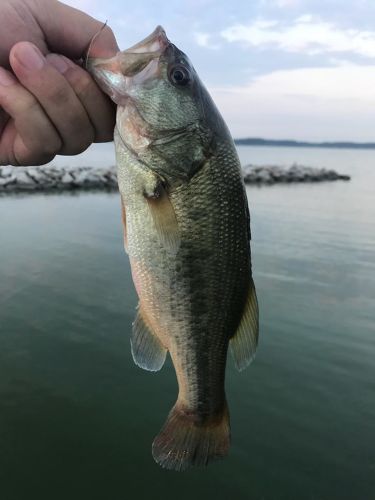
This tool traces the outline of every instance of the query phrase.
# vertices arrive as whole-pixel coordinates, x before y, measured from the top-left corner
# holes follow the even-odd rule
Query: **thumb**
[[[59,2],[47,2],[49,7],[36,12],[35,15],[44,34],[50,51],[65,55],[71,59],[79,59],[85,54],[89,47],[91,42],[96,34],[100,33],[91,47],[91,55],[94,57],[111,57],[117,53],[119,49],[114,35],[111,29],[107,26],[103,29],[104,23],[97,20],[85,13],[79,10]]]

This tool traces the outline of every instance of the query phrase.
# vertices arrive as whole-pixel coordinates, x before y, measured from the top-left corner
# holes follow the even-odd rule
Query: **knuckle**
[[[30,164],[35,165],[42,165],[50,161],[60,152],[62,145],[61,141],[57,136],[56,138],[52,138],[47,141],[40,142],[38,145],[34,144],[35,145],[29,147],[29,152],[27,156],[24,160],[26,165],[30,162]]]
[[[28,151],[28,154],[22,153],[22,154],[15,152],[11,155],[11,165],[16,166],[38,166],[43,165],[53,160],[56,155],[54,154],[45,154],[38,150],[39,151]]]
[[[79,129],[79,132],[73,133],[68,136],[66,140],[62,151],[66,154],[74,155],[79,154],[83,152],[93,143],[95,138],[94,133],[91,127],[87,127]]]
[[[32,94],[28,92],[23,92],[22,94],[20,93],[18,98],[13,98],[13,106],[14,118],[17,125],[17,121],[26,119],[24,117],[35,117],[40,115],[41,111],[40,105],[36,98]]]
[[[83,152],[85,150],[94,142],[95,138],[95,134],[93,128],[88,120],[82,120],[82,126],[77,128],[77,124],[75,125],[76,133],[72,135],[72,143],[75,143],[75,150],[79,152]]]
[[[25,89],[22,89],[22,87],[17,85],[13,87],[11,92],[7,93],[2,96],[2,109],[10,115],[17,121],[19,119],[23,119],[27,116],[32,116],[40,113],[39,104],[35,97],[29,92]]]
[[[53,138],[50,139],[50,140],[43,143],[43,145],[40,149],[40,154],[44,157],[52,156],[54,157],[57,153],[58,154],[61,149],[62,145],[62,141],[57,137]]]
[[[94,81],[91,76],[87,72],[80,68],[76,68],[69,71],[66,76],[70,84],[78,98],[82,101],[93,93],[96,85]]]
[[[55,158],[56,154],[50,153],[49,154],[45,153],[46,154],[38,154],[38,155],[34,157],[34,161],[32,164],[32,165],[37,166],[43,165],[50,162]]]
[[[113,128],[107,128],[109,129],[104,129],[98,130],[95,138],[95,142],[100,143],[104,143],[113,141]]]
[[[39,114],[40,110],[40,108],[39,104],[35,98],[30,94],[26,94],[28,95],[25,95],[23,101],[23,105],[21,104],[24,109],[24,113],[25,111],[29,116],[33,116],[35,114]]]
[[[70,155],[76,155],[84,152],[90,145],[91,144],[87,143],[81,142],[83,143],[73,145],[69,145],[68,143],[66,150]]]
[[[78,154],[82,153],[87,150],[91,143],[90,143],[84,142],[86,143],[81,143],[81,144],[77,146],[73,154]]]
[[[64,85],[57,85],[50,90],[49,90],[47,95],[47,99],[59,105],[60,106],[68,103],[70,97],[69,93],[69,89]]]
[[[22,164],[20,161],[20,160],[14,152],[15,151],[12,151],[5,155],[4,154],[4,158],[1,158],[1,165],[9,165],[17,167],[18,166],[22,166]]]

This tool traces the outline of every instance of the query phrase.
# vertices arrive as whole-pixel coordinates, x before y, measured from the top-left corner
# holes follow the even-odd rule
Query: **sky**
[[[70,4],[110,24],[123,50],[150,34],[159,23],[164,27],[170,40],[187,54],[216,102],[234,137],[262,137],[272,139],[291,139],[316,141],[345,140],[375,142],[375,0],[183,0],[126,2],[122,0],[65,0]]]

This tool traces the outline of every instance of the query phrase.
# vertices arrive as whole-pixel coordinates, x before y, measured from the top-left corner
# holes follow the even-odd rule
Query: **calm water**
[[[192,499],[317,500],[374,500],[375,492],[375,152],[360,151],[242,147],[240,153],[244,162],[301,163],[335,168],[354,177],[351,182],[248,188],[252,220],[254,271],[261,311],[261,339],[257,357],[252,367],[239,375],[228,360],[227,391],[231,414],[233,444],[228,459],[203,469],[180,474],[161,470],[151,458],[151,445],[177,395],[174,371],[169,361],[159,374],[145,373],[132,363],[128,339],[136,301],[127,260],[122,248],[119,202],[117,194],[41,195],[0,198],[0,500]],[[110,146],[93,155],[98,162],[112,158]]]

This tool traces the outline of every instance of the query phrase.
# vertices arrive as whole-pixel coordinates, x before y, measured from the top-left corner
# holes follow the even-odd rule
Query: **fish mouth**
[[[152,53],[161,55],[170,44],[165,31],[162,26],[158,25],[152,33],[143,40],[123,52],[123,54],[129,54],[127,53],[137,54]]]
[[[113,57],[109,59],[97,58],[88,58],[87,65],[87,69],[95,75],[99,72],[110,72],[116,74],[121,74],[126,77],[131,77],[143,70],[152,60],[160,57],[171,44],[167,37],[165,30],[160,25],[153,32],[142,41],[127,49],[119,52]]]
[[[87,68],[104,92],[106,92],[118,105],[125,97],[129,97],[130,89],[136,84],[140,84],[158,75],[159,59],[172,44],[168,39],[165,31],[160,25],[153,32],[143,40],[126,50],[119,52],[113,57],[109,59],[95,58],[88,58],[87,64]]]

